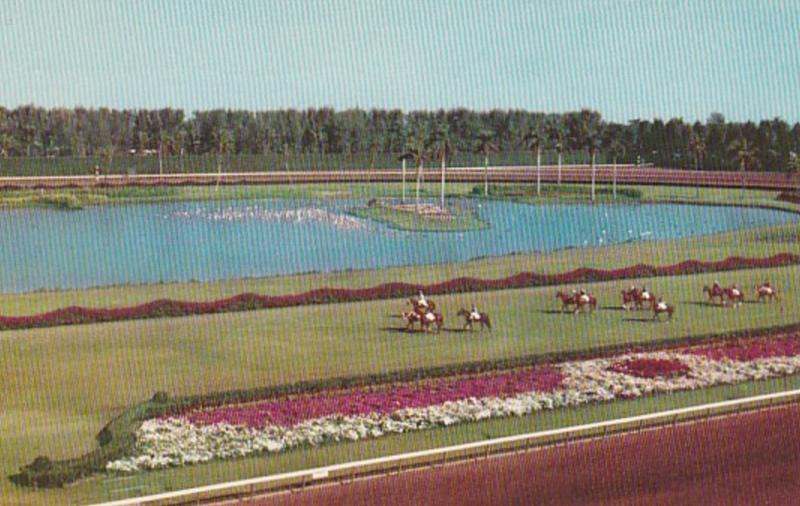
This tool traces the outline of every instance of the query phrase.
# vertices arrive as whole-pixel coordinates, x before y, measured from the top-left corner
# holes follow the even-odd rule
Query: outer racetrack
[[[314,504],[330,505],[421,504],[454,505],[517,504],[598,504],[611,505],[634,504],[797,504],[800,493],[800,430],[800,404],[785,407],[595,440],[474,462],[357,481],[343,485],[338,484],[270,497],[255,503],[264,506]]]

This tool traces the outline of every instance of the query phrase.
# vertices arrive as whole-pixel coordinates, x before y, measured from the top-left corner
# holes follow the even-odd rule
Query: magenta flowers
[[[758,359],[783,356],[788,357],[800,354],[800,332],[790,334],[777,338],[768,338],[742,339],[733,342],[707,346],[687,348],[684,353],[703,356],[716,360],[728,359],[739,361],[749,361]]]
[[[529,391],[550,392],[561,386],[563,374],[556,368],[545,367],[494,374],[490,374],[443,380],[436,380],[414,385],[389,386],[378,389],[360,389],[347,392],[332,392],[267,401],[248,405],[234,406],[192,412],[183,417],[195,425],[223,423],[253,427],[261,427],[267,424],[290,426],[303,421],[333,415],[350,416],[374,413],[385,414],[408,408],[420,408],[470,398],[505,397]]]
[[[659,377],[663,378],[667,378],[688,373],[690,370],[689,366],[677,360],[648,358],[640,358],[636,359],[630,359],[620,362],[614,364],[609,367],[610,371],[621,373],[641,378],[646,378],[650,379]]]

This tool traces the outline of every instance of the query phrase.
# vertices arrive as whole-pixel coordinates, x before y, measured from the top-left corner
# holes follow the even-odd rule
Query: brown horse
[[[646,290],[642,290],[638,295],[637,304],[639,308],[644,308],[645,304],[648,303],[650,304],[650,309],[652,309],[656,306],[657,296],[653,293]]]
[[[780,302],[780,298],[777,292],[777,290],[768,283],[765,283],[756,287],[756,293],[758,297],[758,302],[770,302],[775,301]]]
[[[412,330],[415,323],[420,323],[421,328],[421,315],[415,311],[404,311],[402,314],[402,318],[407,322],[406,329],[407,331]]]
[[[638,309],[639,305],[639,292],[636,287],[632,287],[629,289],[620,291],[623,299],[622,308],[627,311],[634,307]]]
[[[465,329],[473,330],[473,324],[477,322],[480,324],[480,329],[482,333],[484,327],[488,328],[491,332],[491,324],[489,316],[487,313],[478,313],[477,317],[470,311],[466,309],[462,308],[457,312],[458,316],[463,316],[465,319],[465,323],[463,327]]]
[[[671,320],[674,312],[674,305],[670,304],[663,301],[659,301],[653,304],[653,314],[654,312],[653,320],[660,320],[660,314],[667,314],[669,320]]]
[[[734,307],[740,306],[744,300],[744,292],[735,286],[723,288],[724,295],[727,300],[726,303],[730,304]]]
[[[425,313],[418,313],[420,317],[420,322],[422,329],[426,331],[430,331],[432,324],[435,328],[435,332],[438,333],[442,329],[444,322],[444,318],[442,314],[431,311]]]
[[[576,309],[574,310],[573,314],[577,315],[580,311],[591,313],[597,308],[597,299],[590,294],[586,293],[582,294],[578,294],[575,298]]]
[[[724,304],[724,298],[725,294],[723,288],[716,284],[711,287],[707,286],[707,285],[703,287],[703,293],[708,295],[708,301],[712,304],[717,297],[720,304]]]
[[[560,300],[562,304],[561,310],[562,314],[565,310],[569,310],[569,306],[573,305],[577,305],[576,298],[577,294],[574,295],[566,293],[562,291],[557,291],[556,298]]]

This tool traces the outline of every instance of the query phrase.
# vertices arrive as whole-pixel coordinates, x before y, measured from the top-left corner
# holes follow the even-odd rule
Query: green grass
[[[452,216],[448,219],[434,218],[410,212],[384,207],[362,207],[349,210],[352,215],[382,223],[393,229],[421,232],[452,232],[477,230],[487,228],[488,224],[480,220],[475,213],[469,210],[451,209]]]
[[[181,318],[171,318],[7,332],[0,333],[0,370],[4,395],[0,426],[5,441],[0,450],[0,471],[7,475],[42,453],[54,458],[77,456],[94,447],[94,435],[115,415],[161,390],[180,395],[280,384],[301,380],[354,375],[479,360],[588,348],[622,343],[643,342],[747,328],[794,323],[800,311],[798,267],[643,280],[654,291],[678,306],[675,322],[659,324],[647,322],[648,313],[626,313],[612,308],[589,316],[558,315],[552,288],[514,290],[479,294],[463,294],[435,298],[446,317],[448,330],[456,326],[454,311],[475,301],[490,314],[496,326],[492,335],[446,331],[439,335],[401,332],[398,314],[405,306],[401,300],[282,309]],[[694,303],[703,299],[700,289],[716,277],[725,284],[735,281],[747,288],[768,277],[787,294],[783,305],[746,304],[736,311]],[[619,306],[619,283],[602,283],[591,286],[603,306]]]

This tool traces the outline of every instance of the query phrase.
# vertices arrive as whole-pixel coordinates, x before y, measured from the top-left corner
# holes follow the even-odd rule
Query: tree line
[[[42,108],[29,105],[11,109],[0,107],[0,157],[89,157],[110,160],[120,156],[249,155],[331,154],[369,157],[371,167],[388,153],[415,159],[418,163],[437,155],[470,152],[489,156],[498,152],[527,151],[538,160],[544,151],[553,157],[583,160],[599,155],[605,160],[623,163],[650,163],[656,166],[713,170],[799,170],[800,123],[790,124],[780,118],[751,122],[728,122],[720,113],[711,114],[705,122],[687,122],[682,119],[635,119],[623,124],[604,120],[600,113],[587,109],[557,114],[515,110],[474,111],[463,108],[432,111],[418,111],[315,108],[262,111],[222,110],[194,111],[190,117],[181,109],[138,110]]]

